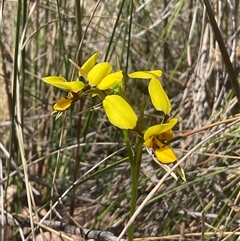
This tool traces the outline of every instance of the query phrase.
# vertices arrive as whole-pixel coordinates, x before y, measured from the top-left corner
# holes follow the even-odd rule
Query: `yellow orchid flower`
[[[177,159],[176,155],[172,149],[172,148],[167,145],[167,141],[171,140],[173,137],[173,133],[172,129],[175,124],[176,126],[177,120],[178,122],[177,118],[173,118],[167,123],[165,123],[149,127],[146,131],[144,135],[144,144],[146,148],[149,153],[153,158],[161,167],[167,171],[171,170],[170,169],[167,165],[174,163],[178,160]],[[176,169],[177,172],[183,180],[184,181],[186,181],[186,179],[184,171],[179,165]],[[172,177],[177,180],[177,176],[173,173],[171,173]],[[153,153],[151,151],[152,149]]]
[[[80,67],[72,61],[70,60],[78,70],[78,75],[86,80],[87,84],[86,84],[81,81],[73,81],[69,82],[63,77],[59,76],[55,76],[43,77],[43,81],[51,85],[64,90],[68,92],[67,98],[66,96],[57,101],[53,108],[55,112],[58,111],[65,111],[70,107],[72,103],[80,99],[85,89],[90,89],[91,87],[95,87],[101,90],[105,90],[110,88],[121,82],[123,77],[122,71],[119,71],[112,73],[112,66],[107,62],[103,62],[96,64],[97,59],[99,55],[98,52],[93,55]]]
[[[114,125],[121,129],[133,129],[136,127],[137,123],[137,116],[132,108],[121,96],[117,95],[108,95],[103,101],[103,106],[105,110],[107,116],[110,122]]]
[[[144,134],[144,145],[149,148],[152,148],[158,160],[162,163],[167,164],[175,162],[177,158],[174,152],[166,143],[167,141],[171,140],[173,136],[173,132],[172,130],[173,126],[175,126],[177,122],[177,118],[173,118],[167,123],[155,125],[148,128]]]
[[[53,107],[54,111],[53,113],[57,112],[61,112],[66,110],[70,107],[72,103],[80,99],[83,93],[83,88],[87,85],[81,81],[70,81],[72,82],[67,81],[64,77],[58,76],[48,76],[50,77],[46,77],[42,78],[44,82],[45,82],[53,86],[64,90],[68,92],[68,96],[62,98],[56,102],[56,103]],[[98,51],[88,59],[82,66],[83,67],[79,67],[81,70],[81,74],[79,71],[79,76],[87,76],[87,75],[96,64],[96,61],[99,55]]]

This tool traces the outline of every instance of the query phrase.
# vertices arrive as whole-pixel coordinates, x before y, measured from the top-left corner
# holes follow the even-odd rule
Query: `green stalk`
[[[137,172],[136,165],[131,147],[130,141],[129,138],[129,131],[127,130],[123,130],[124,138],[126,145],[129,159],[130,163],[131,174],[132,182],[131,204],[130,213],[130,218],[134,212],[135,212],[137,199],[137,183],[138,177]],[[128,240],[131,241],[133,240],[134,234],[134,223],[129,227],[128,236]]]
[[[141,137],[137,136],[135,147],[134,154],[133,154],[129,138],[129,131],[127,130],[123,130],[124,137],[127,149],[129,159],[130,163],[131,174],[132,182],[131,204],[130,213],[130,217],[133,215],[136,209],[137,200],[138,196],[138,186],[139,172],[141,163],[142,151],[142,145],[143,141]],[[129,227],[128,236],[128,241],[132,241],[134,237],[134,223]]]
[[[26,48],[24,47],[21,52],[21,59],[22,57],[21,63],[22,67],[21,71],[22,75],[22,84],[23,88],[21,94],[21,102],[24,103],[24,93],[25,95],[24,87],[26,83],[26,76],[25,72],[26,68]],[[23,1],[22,16],[22,25],[24,29],[27,22],[27,1],[25,0]],[[22,104],[21,107],[21,116],[22,130],[23,132],[24,122],[24,104]]]
[[[129,60],[130,52],[131,40],[132,42],[131,37],[132,22],[133,8],[133,0],[131,0],[129,4],[129,10],[130,16],[129,23],[128,36],[127,51],[126,65],[125,72],[128,73]]]
[[[81,154],[82,150],[80,147],[80,139],[82,124],[82,116],[81,113],[75,123],[77,127],[76,140],[78,145],[77,146],[75,153],[75,158],[73,176],[73,182],[75,182],[79,177],[79,172],[81,161]],[[76,12],[76,17],[77,33],[77,37],[78,45],[80,45],[82,37],[82,28],[81,24],[82,18],[82,14],[81,1],[79,0],[75,0]],[[74,214],[76,194],[76,189],[74,189],[73,193],[72,191],[70,210],[70,215],[73,216]],[[77,64],[81,66],[82,49],[83,48],[81,48],[77,56]],[[83,107],[83,102],[77,104],[80,110],[81,111]]]
[[[110,53],[111,46],[113,43],[113,41],[115,34],[116,31],[118,26],[120,17],[122,13],[123,8],[125,3],[125,0],[123,0],[121,3],[120,7],[119,8],[118,14],[116,20],[114,24],[112,33],[110,37],[108,46],[106,52],[104,60],[107,61],[108,57],[108,56]]]

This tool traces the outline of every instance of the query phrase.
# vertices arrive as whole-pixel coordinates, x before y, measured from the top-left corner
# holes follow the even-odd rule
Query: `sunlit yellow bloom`
[[[45,77],[44,76],[43,81],[51,85],[64,90],[68,92],[68,93],[67,97],[64,97],[57,101],[53,108],[56,111],[64,111],[68,109],[71,105],[74,102],[80,99],[83,93],[83,89],[87,85],[81,81],[67,81],[64,77],[58,76],[48,76],[50,77]],[[96,65],[96,61],[99,55],[98,51],[88,59],[82,66],[83,67],[78,67],[82,70],[79,72],[79,76],[87,76],[91,69]]]
[[[160,124],[149,127],[146,131],[144,135],[144,145],[149,148],[152,148],[157,158],[161,163],[168,164],[176,161],[178,159],[177,158],[174,152],[166,143],[168,141],[172,139],[173,135],[172,129],[177,122],[177,118],[172,118],[168,123]]]
[[[138,71],[128,74],[129,77],[132,78],[146,79],[150,79],[154,77],[157,78],[162,76],[162,71],[160,70],[153,70],[149,71]]]
[[[103,62],[96,64],[97,59],[99,55],[98,52],[93,55],[80,67],[72,61],[70,60],[73,65],[78,69],[78,76],[85,78],[86,84],[81,81],[73,81],[69,82],[64,78],[60,76],[51,76],[43,78],[43,81],[58,88],[62,89],[68,92],[67,98],[66,96],[57,101],[53,108],[56,111],[65,111],[70,107],[72,103],[80,99],[84,91],[91,88],[91,87],[95,87],[101,90],[105,90],[113,87],[117,84],[121,82],[123,77],[122,71],[119,71],[112,73],[112,66],[107,62]]]
[[[156,78],[152,78],[149,83],[149,84],[148,88],[151,100],[155,108],[159,111],[163,111],[163,112],[165,115],[170,113],[171,109],[171,104],[168,97],[161,84]]]
[[[137,119],[138,119],[134,111],[130,105],[120,96],[116,95],[109,95],[104,99],[103,104],[106,114],[110,122],[114,125],[121,129],[133,129],[136,127],[137,123]]]
[[[54,111],[53,113],[57,112],[57,111],[61,112],[67,110],[72,104],[74,102],[80,99],[83,93],[83,89],[87,85],[81,81],[73,81],[69,82],[64,78],[60,76],[50,76],[48,77],[43,78],[43,81],[51,85],[64,90],[68,92],[68,93],[67,97],[64,97],[57,101],[55,105],[53,107]],[[83,65],[81,68],[83,74],[84,74],[85,77],[95,65],[96,63],[97,58],[99,55],[99,53],[96,53],[88,59]],[[79,76],[81,76],[81,73],[79,73]]]

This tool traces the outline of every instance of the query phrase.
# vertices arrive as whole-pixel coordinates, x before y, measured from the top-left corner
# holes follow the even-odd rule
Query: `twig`
[[[56,230],[65,232],[69,234],[73,234],[83,238],[86,240],[90,239],[94,239],[100,241],[116,241],[118,237],[117,237],[112,233],[108,231],[96,230],[92,230],[80,227],[74,226],[76,225],[71,225],[67,223],[59,221],[55,221],[45,220],[41,223],[41,228],[43,228],[43,224],[44,225],[51,228]],[[18,216],[11,216],[11,215],[4,212],[4,216],[3,221],[4,223],[0,224],[0,225],[4,226],[19,227],[30,227],[30,219],[26,217]],[[38,224],[39,223],[35,222],[34,224],[37,228]],[[120,239],[120,241],[127,241],[127,239]]]

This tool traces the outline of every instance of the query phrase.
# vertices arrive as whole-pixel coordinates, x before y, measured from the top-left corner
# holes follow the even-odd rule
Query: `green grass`
[[[239,166],[239,121],[233,120],[221,125],[212,126],[208,129],[174,142],[170,144],[176,153],[185,171],[187,181],[175,180],[170,176],[166,177],[163,169],[159,168],[142,146],[142,140],[138,139],[133,131],[125,132],[110,124],[102,107],[91,110],[100,103],[99,98],[86,95],[57,120],[51,115],[53,104],[67,93],[43,82],[40,78],[52,75],[64,76],[69,81],[77,79],[77,69],[69,62],[69,58],[80,66],[95,52],[100,51],[98,62],[109,61],[115,70],[123,69],[124,75],[137,70],[162,69],[161,82],[172,103],[171,117],[177,117],[179,121],[173,132],[177,135],[238,115],[239,108],[236,96],[237,91],[229,78],[229,67],[225,67],[223,58],[218,46],[218,42],[202,2],[196,1],[131,1],[100,1],[98,7],[96,1],[34,1],[20,0],[1,3],[3,11],[0,21],[0,54],[2,60],[0,64],[0,131],[1,191],[1,208],[12,214],[16,213],[39,221],[50,209],[51,213],[46,219],[71,221],[70,216],[83,227],[94,229],[109,230],[116,236],[120,234],[135,211],[159,182],[164,181],[161,186],[141,209],[129,231],[124,233],[124,237],[166,240],[214,240],[237,240],[240,235],[239,228]],[[234,75],[239,75],[239,43],[237,39],[237,29],[239,28],[238,3],[231,8],[226,1],[218,1],[212,9],[234,69]],[[160,123],[162,115],[154,109],[147,90],[148,80],[126,80],[126,96],[138,115],[145,115],[140,121],[145,130],[148,126]],[[20,234],[16,228],[9,227],[2,231],[1,240],[20,240]],[[36,236],[31,228],[23,234]],[[61,200],[54,206],[60,196]]]

